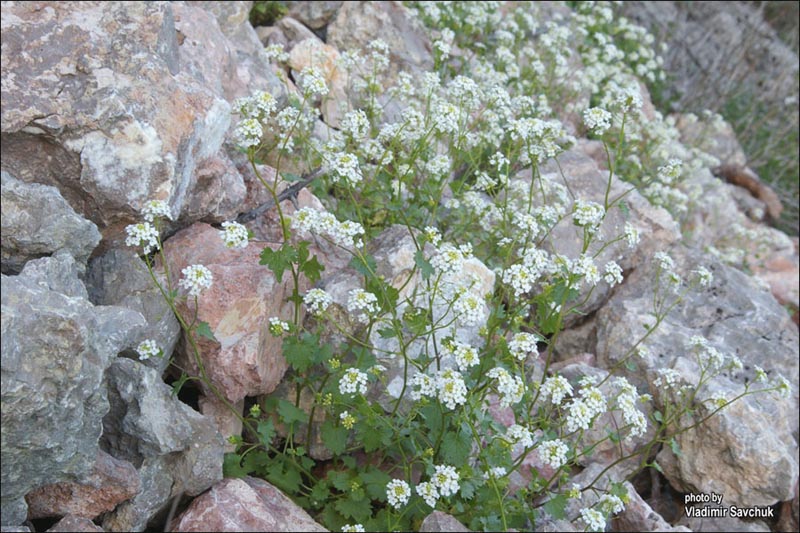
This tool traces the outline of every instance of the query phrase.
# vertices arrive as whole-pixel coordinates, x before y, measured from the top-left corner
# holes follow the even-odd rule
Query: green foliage
[[[285,1],[261,0],[255,0],[249,15],[249,19],[252,26],[271,26],[279,19],[287,14],[288,10]]]

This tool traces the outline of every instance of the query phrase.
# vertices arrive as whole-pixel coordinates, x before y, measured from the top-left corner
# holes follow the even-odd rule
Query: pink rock
[[[126,461],[117,459],[100,449],[91,476],[86,483],[62,482],[43,486],[26,495],[28,506],[28,519],[34,519],[48,517],[70,515],[92,519],[104,512],[111,511],[120,503],[133,497],[138,493],[140,486],[139,476],[133,465]],[[71,529],[61,529],[66,532]]]
[[[196,498],[185,512],[174,521],[170,530],[178,532],[201,531],[260,531],[283,532],[299,531],[306,532],[328,531],[316,522],[303,510],[277,489],[265,481],[249,477],[240,479],[225,479],[216,485],[208,492]]]
[[[267,267],[258,264],[263,245],[252,243],[245,249],[227,248],[220,237],[220,231],[206,224],[198,223],[181,231],[164,243],[164,250],[169,266],[173,287],[177,287],[183,269],[189,265],[202,264],[213,273],[213,285],[198,296],[197,320],[207,322],[217,341],[201,338],[197,339],[202,363],[210,381],[229,401],[235,403],[248,396],[272,393],[287,369],[287,364],[281,352],[281,339],[272,336],[268,330],[269,318],[278,317],[287,321],[292,315],[292,305],[285,300],[292,294],[290,273],[285,273],[280,283]],[[200,375],[196,359],[189,349],[178,355],[178,363],[192,375]],[[189,322],[194,314],[194,297],[179,304],[180,311]],[[191,346],[184,333],[184,346]],[[208,396],[211,391],[203,390]]]

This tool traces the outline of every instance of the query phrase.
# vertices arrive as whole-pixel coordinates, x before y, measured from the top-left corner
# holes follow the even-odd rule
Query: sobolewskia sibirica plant
[[[640,152],[642,99],[634,75],[657,78],[656,60],[642,33],[631,29],[624,37],[609,35],[606,5],[582,7],[577,16],[537,25],[536,5],[523,5],[504,18],[495,2],[418,4],[436,42],[435,72],[389,76],[389,46],[377,40],[365,50],[343,51],[340,60],[350,86],[338,129],[329,128],[324,136],[311,137],[316,104],[331,94],[320,72],[312,67],[298,74],[298,91],[283,102],[263,90],[238,101],[234,138],[273,199],[282,241],[264,248],[260,260],[279,282],[290,275],[292,318],[269,320],[269,332],[280,338],[289,369],[280,392],[261,399],[244,417],[246,431],[231,438],[239,449],[226,457],[225,475],[258,475],[277,485],[330,530],[413,530],[433,509],[448,512],[473,530],[532,530],[547,515],[572,519],[578,527],[599,531],[628,501],[620,480],[573,485],[571,472],[602,446],[611,443],[612,462],[637,462],[641,468],[654,467],[653,452],[704,421],[686,416],[702,403],[710,416],[744,395],[786,389],[782,382],[748,387],[734,398],[704,394],[714,378],[736,361],[699,340],[693,341],[700,379],[686,384],[673,368],[654,378],[666,390],[684,391],[652,398],[618,374],[646,353],[647,340],[690,290],[710,281],[710,272],[699,264],[689,280],[681,278],[667,254],[657,255],[651,324],[604,376],[567,377],[553,371],[554,347],[567,319],[584,311],[593,294],[624,282],[623,261],[615,256],[637,246],[642,233],[625,204],[626,195],[650,181],[633,179],[622,189],[611,187],[632,156],[652,166],[660,182],[679,181],[680,163]],[[559,158],[575,141],[556,113],[569,109],[583,120],[582,128],[601,142],[607,159],[604,191],[591,197],[573,189],[559,168]],[[308,169],[324,206],[285,209],[278,195],[296,177],[283,170],[287,164]],[[167,286],[162,292],[169,301],[181,296],[196,301],[214,278],[200,264],[184,270],[180,295]],[[313,249],[329,249],[350,258],[348,286],[323,279],[325,259],[314,256]],[[157,218],[130,228],[128,241],[148,254],[160,250]],[[229,249],[249,245],[244,227],[225,223],[219,234]],[[589,84],[570,78],[569,60],[573,52],[592,61]],[[384,234],[408,246],[394,256],[374,247],[375,237]],[[568,252],[552,243],[557,228],[573,231],[578,246]],[[574,37],[604,45],[609,57],[568,47]],[[195,335],[210,333],[190,316],[180,324]],[[639,51],[626,68],[616,67],[622,49]],[[274,178],[264,179],[258,168],[268,159],[275,169]],[[579,500],[584,507],[566,517],[567,502]],[[615,232],[609,220],[612,214],[623,217]],[[477,44],[464,35],[492,35]]]

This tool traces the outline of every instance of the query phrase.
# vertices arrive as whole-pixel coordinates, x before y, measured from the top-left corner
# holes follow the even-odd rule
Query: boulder
[[[454,532],[454,533],[467,532],[471,531],[451,515],[440,511],[434,511],[425,518],[420,526],[419,532],[437,533]]]
[[[134,311],[114,306],[94,306],[88,301],[77,277],[77,267],[69,254],[61,254],[56,257],[31,260],[19,276],[2,276],[2,523],[15,526],[25,520],[26,512],[23,496],[39,486],[61,482],[83,482],[90,474],[98,453],[98,443],[102,430],[102,419],[109,409],[102,374],[119,352],[132,346],[145,324],[142,316]]]
[[[95,524],[88,518],[78,516],[68,515],[63,518],[47,530],[47,533],[56,532],[63,532],[67,533],[72,532],[85,532],[89,533],[96,532],[103,532],[103,529]]]
[[[213,486],[210,491],[195,499],[190,505],[170,526],[170,530],[178,532],[199,531],[241,531],[314,532],[328,531],[313,520],[307,513],[274,487],[265,481],[249,477],[239,479],[226,479]]]

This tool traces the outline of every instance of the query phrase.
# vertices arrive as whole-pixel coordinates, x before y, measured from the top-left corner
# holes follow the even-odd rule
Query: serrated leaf
[[[344,516],[352,518],[357,522],[361,523],[366,521],[370,518],[371,512],[371,503],[369,499],[364,498],[358,501],[351,498],[344,498],[339,500],[335,504],[336,510]]]
[[[302,478],[300,474],[289,461],[275,461],[266,468],[266,479],[271,483],[280,489],[291,494],[296,493],[302,482]]]
[[[550,499],[550,500],[543,505],[546,512],[556,519],[565,519],[565,509],[568,502],[568,497],[563,494],[559,494]]]
[[[331,420],[326,420],[322,427],[321,432],[322,439],[325,445],[336,455],[341,455],[346,449],[348,433],[348,430],[340,426],[338,426]]]
[[[247,475],[251,472],[241,465],[241,455],[234,453],[225,453],[223,461],[223,476],[229,478],[240,478]]]
[[[209,340],[217,342],[217,340],[214,335],[208,323],[203,321],[199,321],[195,328],[195,332],[202,337],[209,339]]]
[[[303,263],[300,270],[304,273],[311,283],[315,283],[321,278],[321,274],[325,269],[324,265],[319,262],[316,255]]]
[[[278,404],[277,411],[282,421],[287,424],[291,424],[297,422],[305,423],[308,418],[308,414],[303,410],[288,401],[283,399],[279,399]]]
[[[282,277],[284,272],[289,269],[297,257],[297,251],[290,243],[284,243],[281,247],[276,250],[266,247],[261,251],[259,264],[267,266],[274,274],[278,283],[282,282]]]
[[[430,262],[426,260],[422,251],[423,250],[417,250],[415,253],[414,258],[416,266],[419,268],[423,279],[427,280],[433,274],[434,270]]]
[[[324,502],[327,501],[330,496],[330,490],[328,484],[325,480],[323,480],[314,485],[310,494],[309,495],[309,499],[312,507],[317,508],[321,507]]]
[[[260,420],[257,425],[257,431],[261,444],[265,446],[265,447],[269,447],[273,438],[275,434],[275,429],[272,420]]]
[[[340,491],[348,491],[350,487],[350,480],[352,479],[352,475],[348,472],[338,471],[329,471],[327,476],[328,480],[332,483],[334,487]]]
[[[314,352],[313,349],[316,344],[315,340],[310,333],[305,333],[300,337],[293,336],[284,338],[282,345],[284,357],[289,365],[299,373],[304,373],[311,366]]]
[[[386,328],[382,328],[378,329],[378,334],[379,334],[381,338],[393,338],[397,336],[397,333],[394,328],[390,328],[388,327]]]
[[[360,477],[364,484],[368,495],[375,500],[386,501],[386,486],[392,478],[384,472],[376,468],[373,468],[368,471],[361,473]]]
[[[450,431],[445,434],[440,449],[440,453],[445,462],[458,465],[463,464],[466,460],[469,454],[471,447],[471,442],[469,436],[462,432],[456,432]]]

